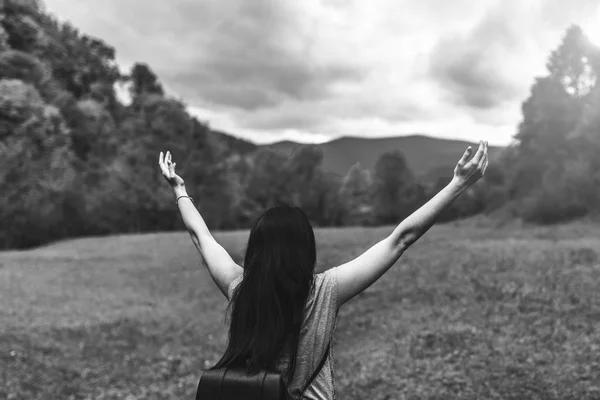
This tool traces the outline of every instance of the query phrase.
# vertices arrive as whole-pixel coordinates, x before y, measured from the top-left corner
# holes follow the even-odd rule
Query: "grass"
[[[577,399],[600,399],[600,229],[598,224],[582,223],[541,228],[494,224],[487,221],[466,221],[434,227],[423,239],[413,246],[381,280],[342,308],[338,318],[334,351],[338,399]],[[216,361],[224,349],[227,328],[223,323],[225,301],[201,263],[186,232],[82,239],[62,242],[31,251],[0,252],[0,399],[193,399],[201,370]],[[390,232],[391,228],[318,229],[319,272],[349,260]],[[240,261],[247,232],[217,233],[216,237]]]

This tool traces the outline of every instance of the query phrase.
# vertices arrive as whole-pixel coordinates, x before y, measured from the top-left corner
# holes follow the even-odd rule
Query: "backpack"
[[[205,370],[202,374],[200,378],[196,395],[196,400],[236,400],[240,399],[249,400],[291,400],[289,393],[280,373],[276,371],[261,371],[257,374],[249,375],[245,369],[235,368],[222,368],[214,370]],[[302,395],[322,369],[329,354],[330,344],[328,344],[325,354],[319,364],[302,391]]]

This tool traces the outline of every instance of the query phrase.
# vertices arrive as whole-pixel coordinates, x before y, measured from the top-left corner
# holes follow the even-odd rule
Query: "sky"
[[[600,0],[251,0],[45,0],[46,9],[61,20],[70,22],[84,33],[100,38],[117,50],[117,61],[121,68],[128,69],[136,62],[147,63],[157,75],[169,94],[183,100],[191,113],[214,128],[259,143],[287,140],[318,143],[342,136],[380,137],[419,134],[473,141],[486,140],[493,145],[505,145],[511,142],[521,118],[521,104],[528,96],[535,77],[545,75],[548,56],[559,44],[570,23],[581,25],[592,40],[600,46]]]

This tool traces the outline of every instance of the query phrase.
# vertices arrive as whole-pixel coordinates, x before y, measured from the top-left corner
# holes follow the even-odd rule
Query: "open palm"
[[[167,181],[173,188],[178,187],[184,186],[184,180],[180,176],[175,173],[175,169],[176,163],[172,163],[171,154],[168,150],[164,156],[162,151],[160,152],[159,159],[159,164],[162,174]]]

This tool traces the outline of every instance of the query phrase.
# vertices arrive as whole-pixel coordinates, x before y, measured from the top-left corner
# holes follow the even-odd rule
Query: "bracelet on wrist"
[[[176,200],[175,204],[178,205],[178,201],[182,198],[189,198],[192,203],[194,203],[194,202],[192,197],[185,195],[181,195],[183,196],[179,196]]]

